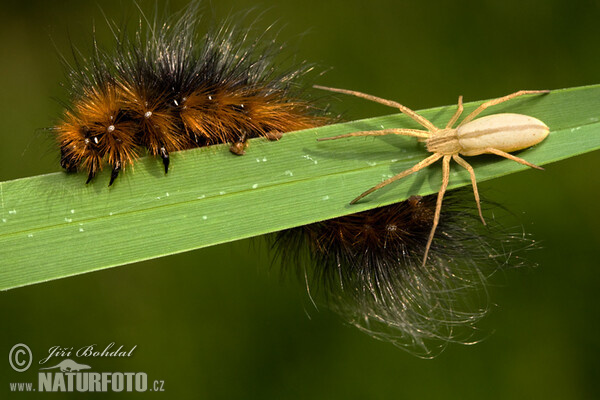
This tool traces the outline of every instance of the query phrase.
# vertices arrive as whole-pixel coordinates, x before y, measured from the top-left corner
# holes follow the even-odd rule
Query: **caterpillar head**
[[[71,109],[66,111],[61,122],[56,128],[61,151],[61,166],[69,172],[84,170],[88,172],[88,183],[102,168],[105,162],[112,166],[111,185],[121,169],[132,162],[135,157],[134,139],[137,133],[137,125],[124,109],[122,96],[115,85],[107,84],[101,87],[94,87],[85,91],[83,96],[77,100]]]

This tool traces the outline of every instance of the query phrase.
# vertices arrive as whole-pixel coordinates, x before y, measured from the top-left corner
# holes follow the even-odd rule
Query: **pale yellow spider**
[[[434,219],[424,255],[423,266],[425,265],[430,247],[439,221],[443,197],[449,182],[450,158],[454,160],[469,172],[480,218],[485,226],[485,222],[481,209],[475,174],[472,166],[458,155],[471,156],[483,154],[495,154],[536,169],[544,169],[508,153],[529,147],[539,143],[547,137],[550,129],[541,121],[527,115],[507,113],[490,115],[474,120],[474,118],[487,108],[523,95],[549,93],[549,90],[522,90],[503,97],[485,102],[464,118],[455,129],[454,126],[463,111],[462,96],[458,98],[458,109],[444,128],[440,129],[425,118],[412,110],[396,102],[355,91],[320,86],[316,85],[315,88],[356,96],[396,108],[428,130],[412,129],[388,129],[356,132],[317,140],[321,141],[356,136],[376,136],[394,134],[416,137],[421,142],[425,142],[427,150],[433,154],[412,167],[390,178],[371,188],[352,200],[350,204],[353,204],[369,194],[393,182],[429,166],[441,158],[443,163],[443,179],[438,195]]]

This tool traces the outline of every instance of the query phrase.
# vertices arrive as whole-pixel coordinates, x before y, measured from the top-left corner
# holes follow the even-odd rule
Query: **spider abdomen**
[[[541,121],[533,117],[520,114],[508,113],[490,115],[476,119],[457,128],[456,133],[461,148],[460,154],[467,156],[473,156],[486,153],[486,149],[492,148],[507,152],[511,152],[527,148],[539,143],[547,137],[549,133],[549,128]]]

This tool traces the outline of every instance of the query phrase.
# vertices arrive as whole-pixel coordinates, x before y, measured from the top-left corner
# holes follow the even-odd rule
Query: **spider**
[[[354,204],[371,193],[391,183],[418,171],[441,159],[443,175],[441,187],[438,194],[434,219],[424,254],[422,266],[425,266],[430,247],[439,221],[443,198],[449,182],[450,160],[454,160],[469,172],[475,198],[482,223],[486,224],[481,208],[474,168],[459,155],[472,156],[483,154],[494,154],[517,162],[530,167],[542,170],[544,169],[509,153],[530,147],[543,141],[549,133],[549,129],[542,121],[526,115],[510,113],[495,114],[475,119],[481,112],[490,107],[524,95],[549,93],[549,90],[523,90],[485,102],[468,115],[455,127],[454,126],[463,112],[463,97],[459,95],[457,111],[442,130],[418,113],[399,103],[356,91],[314,85],[315,88],[356,96],[396,108],[426,129],[388,129],[356,132],[332,137],[317,139],[321,141],[338,139],[355,136],[379,136],[391,134],[411,136],[425,143],[427,150],[433,154],[406,170],[367,190],[349,203]]]

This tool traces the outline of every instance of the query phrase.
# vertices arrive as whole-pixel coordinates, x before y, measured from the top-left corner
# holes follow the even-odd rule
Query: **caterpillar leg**
[[[283,132],[275,131],[272,131],[268,132],[263,136],[267,139],[271,141],[276,141],[280,140],[283,136]]]
[[[165,174],[168,173],[169,163],[170,165],[170,159],[169,154],[165,147],[166,146],[162,146],[159,151],[159,155],[161,156],[163,163],[165,171]]]
[[[233,143],[230,147],[230,152],[236,155],[240,155],[240,156],[245,154],[245,150],[248,146],[247,138],[247,134],[243,134],[237,142]],[[261,136],[271,141],[276,141],[280,140],[283,136],[283,132],[275,131],[270,131]]]
[[[116,161],[112,168],[111,175],[109,183],[109,186],[111,186],[117,177],[121,169],[121,163],[120,161]]]
[[[88,173],[88,175],[87,179],[85,183],[87,184],[90,183],[95,176],[96,172],[94,170],[90,170]]]
[[[245,150],[248,146],[247,139],[247,135],[245,132],[237,139],[239,140],[231,144],[230,149],[229,147],[230,152],[236,155],[241,156],[245,154]]]
[[[88,177],[86,181],[86,185],[87,184],[94,178],[97,173],[101,168],[102,159],[98,154],[94,154],[94,155],[88,158],[88,160],[84,161],[83,167],[88,169]]]
[[[245,154],[245,150],[248,146],[248,142],[235,142],[229,147],[230,152],[236,155],[241,156]]]

